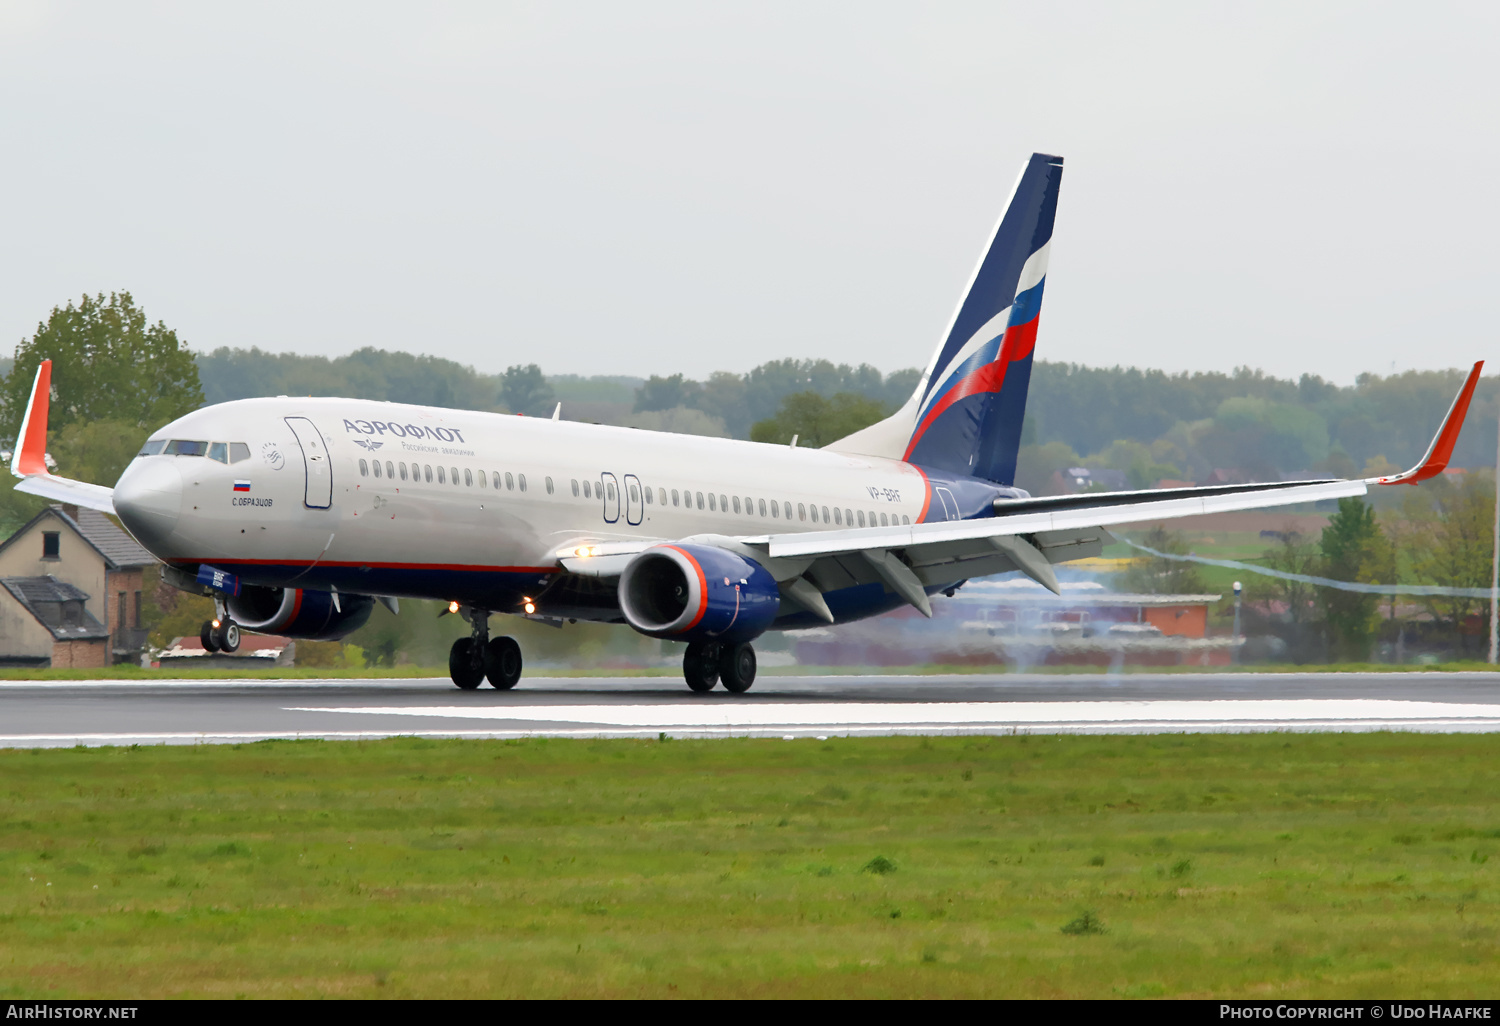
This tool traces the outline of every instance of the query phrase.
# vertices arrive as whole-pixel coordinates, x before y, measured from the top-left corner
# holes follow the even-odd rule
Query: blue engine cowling
[[[365,624],[371,616],[375,600],[369,596],[340,593],[337,609],[330,592],[290,588],[276,588],[248,585],[242,588],[240,594],[226,598],[226,607],[233,620],[243,628],[258,633],[312,640],[336,640],[342,638]]]
[[[780,609],[780,594],[773,576],[755,561],[707,545],[657,545],[637,555],[626,567],[619,580],[618,600],[627,622],[638,631],[650,636],[681,641],[713,640],[738,642],[751,640],[767,630]]]

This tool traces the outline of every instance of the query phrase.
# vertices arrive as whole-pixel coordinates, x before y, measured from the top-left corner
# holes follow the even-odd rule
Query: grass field
[[[1500,737],[1492,735],[1270,735],[1128,737],[891,738],[778,741],[273,742],[236,746],[0,751],[0,996],[1118,996],[1493,996],[1499,971]]]

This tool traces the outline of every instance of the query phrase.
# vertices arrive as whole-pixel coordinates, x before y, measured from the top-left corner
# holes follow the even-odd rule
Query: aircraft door
[[[623,479],[625,494],[625,514],[627,523],[633,526],[641,524],[643,517],[643,500],[641,487],[638,478],[632,474],[626,474]]]
[[[286,417],[285,421],[296,437],[303,454],[306,477],[304,504],[309,508],[322,509],[330,508],[332,496],[331,468],[326,446],[319,431],[309,419],[302,417]]]
[[[961,519],[956,501],[950,490],[943,486],[936,486],[935,491],[942,505],[944,513],[944,519],[948,521],[955,521]]]
[[[602,491],[603,507],[603,519],[608,523],[616,523],[620,516],[620,490],[616,479],[613,474],[605,472],[600,474],[600,483]]]

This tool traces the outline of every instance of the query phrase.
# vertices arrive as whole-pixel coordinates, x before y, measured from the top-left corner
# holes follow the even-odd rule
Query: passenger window
[[[580,485],[578,479],[572,479],[571,485],[572,493],[577,498],[580,494]]]
[[[779,506],[777,500],[771,500],[770,504],[771,516],[774,518],[779,518]]]
[[[425,465],[423,476],[426,483],[432,483],[433,479],[433,473],[431,465]]]
[[[721,493],[719,496],[720,510],[725,513],[729,513],[729,501],[727,497]]]
[[[696,492],[696,505],[698,510],[703,510],[705,507],[705,500],[703,492]]]
[[[472,471],[466,467],[463,472],[464,476],[464,482],[466,486],[471,487],[473,486],[473,478]]]
[[[479,487],[483,488],[487,487],[487,477],[486,472],[480,470],[476,472]]]
[[[393,479],[395,478],[395,473],[394,466],[392,461],[386,461],[385,467],[386,469],[386,477]]]
[[[870,511],[869,516],[869,526],[873,527],[877,525],[876,513],[874,511]]]
[[[450,467],[451,480],[454,486],[459,485],[459,470],[455,467]]]
[[[708,504],[710,511],[716,511],[716,502],[714,493],[708,493]]]
[[[591,485],[590,481],[584,481],[582,486],[583,490],[583,496],[586,498],[592,498]]]
[[[368,476],[368,465],[365,459],[361,458],[359,461],[360,472],[361,476]]]
[[[865,526],[865,516],[864,511],[858,511],[858,526],[862,528]]]
[[[374,476],[378,478],[382,477],[382,469],[380,461],[373,461],[373,466]]]
[[[437,483],[442,484],[446,483],[445,476],[445,470],[441,466],[437,466]]]
[[[800,521],[806,521],[807,517],[805,504],[801,503],[797,503],[797,508]]]
[[[545,479],[546,492],[550,495],[554,493],[554,485],[551,477],[548,475]]]
[[[841,512],[839,508],[835,507],[833,510],[834,518],[834,524],[842,526],[842,521]],[[826,519],[826,512],[825,517]]]
[[[671,493],[672,503],[674,507],[679,505],[679,493],[677,489],[673,489]]]
[[[822,518],[824,523],[827,524],[829,521],[829,507],[822,507]]]
[[[607,496],[609,501],[614,501],[616,498],[616,490],[614,482],[610,482],[607,486]]]
[[[762,499],[758,502],[759,510],[759,515],[764,518],[767,514],[766,501]]]
[[[751,497],[746,497],[744,501],[745,509],[745,513],[748,515],[753,515],[754,509],[753,510],[754,504]]]
[[[520,491],[525,492],[527,488],[526,480],[524,474],[518,474],[518,485]]]
[[[909,517],[903,514],[902,519],[902,525],[909,525],[910,523]]]
[[[818,509],[815,503],[808,508],[813,522],[817,523],[819,519],[818,516]]]
[[[235,442],[229,444],[229,460],[231,464],[249,459],[251,454],[248,445],[242,442]]]
[[[491,484],[494,490],[499,490],[501,486],[501,477],[500,472],[492,472],[491,477]],[[577,494],[576,483],[575,481],[575,495]]]
[[[407,465],[403,462],[398,464],[401,480],[406,481],[408,478],[408,470]]]
[[[888,516],[883,511],[880,515],[881,526],[889,526]]]
[[[639,490],[635,484],[631,484],[629,489],[630,495],[630,500],[632,503],[641,501],[640,500]]]
[[[733,507],[734,513],[739,514],[741,513],[741,501],[739,496],[735,496],[733,499]]]
[[[844,511],[845,525],[851,527],[855,526],[854,512],[846,508]]]
[[[209,458],[221,463],[228,464],[227,444],[222,442],[215,442],[210,445],[208,454]]]
[[[658,496],[659,504],[665,506],[667,502],[667,491],[663,488],[658,488]]]
[[[160,454],[167,443],[165,439],[145,442],[138,456],[150,456]],[[248,448],[246,448],[246,454],[245,458],[248,458]],[[236,443],[237,446],[242,443]]]

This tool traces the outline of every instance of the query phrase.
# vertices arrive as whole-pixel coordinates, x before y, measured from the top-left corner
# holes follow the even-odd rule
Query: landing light
[[[524,604],[525,613],[529,615],[535,614],[536,610],[536,606],[531,602],[529,601]]]
[[[448,613],[457,613],[459,609],[459,603],[456,601],[450,601],[448,608]]]
[[[580,546],[573,550],[575,556],[583,558],[591,557],[596,555],[597,551],[596,547],[586,546]]]
[[[219,619],[216,618],[211,621],[212,627],[216,629],[220,627],[221,623]]]

